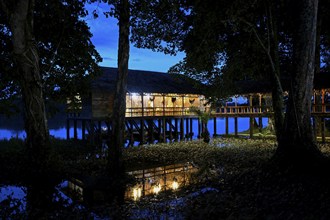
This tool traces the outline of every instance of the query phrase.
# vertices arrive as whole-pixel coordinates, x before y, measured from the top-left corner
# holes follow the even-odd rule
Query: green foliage
[[[66,101],[66,97],[73,96],[79,93],[83,96],[89,95],[89,84],[90,80],[93,76],[98,75],[100,71],[97,63],[102,60],[100,56],[93,45],[90,40],[92,36],[86,23],[83,19],[86,15],[84,7],[84,1],[77,1],[67,0],[65,1],[51,0],[39,2],[36,0],[34,18],[34,33],[40,59],[39,66],[44,82],[45,96],[54,100],[63,102]],[[4,13],[1,13],[0,32],[0,42],[3,47],[0,56],[0,95],[0,105],[7,108],[1,108],[0,113],[12,112],[13,107],[9,108],[8,102],[14,104],[12,100],[20,97],[20,90],[17,85],[17,77],[19,77],[11,56],[12,42],[10,38],[11,32],[9,28],[7,19],[4,17]]]

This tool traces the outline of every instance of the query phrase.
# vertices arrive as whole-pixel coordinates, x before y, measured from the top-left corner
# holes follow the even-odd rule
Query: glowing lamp
[[[133,189],[133,200],[136,201],[141,197],[142,193],[142,189],[139,187],[137,187]]]
[[[156,184],[158,185],[154,185],[153,189],[153,193],[157,194],[161,191],[161,187],[160,184]]]
[[[178,183],[176,178],[174,176],[172,184],[172,188],[173,190],[177,190],[179,187],[179,183]]]

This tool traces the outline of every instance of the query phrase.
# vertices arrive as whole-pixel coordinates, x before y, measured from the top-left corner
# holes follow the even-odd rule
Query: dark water
[[[26,135],[24,128],[23,118],[19,115],[9,118],[3,117],[5,116],[0,116],[0,139],[20,138],[25,139]],[[48,119],[48,123],[50,135],[51,135],[57,138],[64,139],[66,138],[66,123],[67,113],[61,112]],[[249,118],[238,118],[238,132],[245,131],[249,129]],[[216,134],[225,134],[225,118],[218,118],[216,122],[217,124],[217,129]],[[192,138],[197,138],[198,130],[198,123],[197,119],[193,119],[193,129],[194,137]],[[234,133],[234,118],[229,118],[229,133]],[[208,128],[211,135],[213,135],[214,131],[214,121],[210,120],[208,124]],[[264,127],[268,125],[268,119],[263,117],[263,125]],[[81,138],[81,129],[78,122],[78,138]],[[73,137],[73,129],[71,126],[70,131],[70,137]]]

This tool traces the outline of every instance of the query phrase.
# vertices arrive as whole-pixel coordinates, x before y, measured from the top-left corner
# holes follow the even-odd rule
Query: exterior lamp
[[[141,197],[142,193],[142,189],[139,187],[135,187],[133,190],[133,200],[136,201]]]
[[[172,188],[173,190],[177,190],[179,187],[179,183],[178,183],[176,178],[174,176],[172,184]]]
[[[157,194],[156,195],[161,191],[161,187],[159,183],[153,186],[153,193]]]

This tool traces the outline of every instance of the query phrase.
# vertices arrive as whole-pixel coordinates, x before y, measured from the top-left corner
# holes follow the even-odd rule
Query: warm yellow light
[[[137,187],[133,189],[133,197],[134,201],[136,201],[141,197],[142,193],[142,189],[138,187]]]
[[[179,187],[179,186],[178,182],[174,180],[172,183],[172,188],[173,190],[177,190]]]
[[[131,93],[132,98],[135,99],[139,96],[141,96],[137,93]]]
[[[153,193],[157,194],[161,191],[161,187],[159,183],[157,186],[156,184],[153,188]]]

